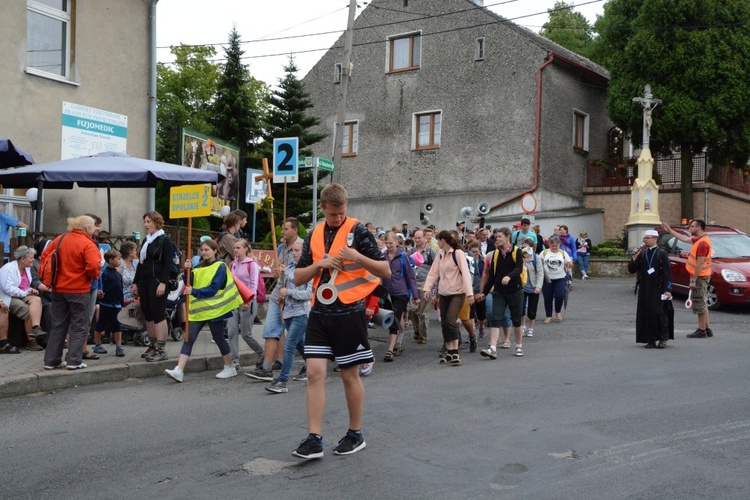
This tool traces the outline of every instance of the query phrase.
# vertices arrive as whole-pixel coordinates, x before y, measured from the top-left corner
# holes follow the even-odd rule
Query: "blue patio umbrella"
[[[0,138],[0,168],[6,168],[30,165],[34,163],[34,161],[31,155],[15,147],[9,138]]]
[[[114,187],[121,188],[154,187],[160,182],[169,187],[194,184],[217,184],[222,176],[219,173],[128,156],[122,153],[107,152],[96,155],[70,159],[4,170],[0,172],[0,185],[6,188],[38,188],[37,202],[40,207],[43,189],[72,189],[75,183],[80,187],[107,187],[109,229],[111,229],[111,196],[110,189]],[[36,228],[40,227],[42,209],[38,208],[36,218]]]

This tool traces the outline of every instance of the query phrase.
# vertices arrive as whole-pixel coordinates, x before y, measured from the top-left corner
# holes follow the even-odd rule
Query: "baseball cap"
[[[465,224],[465,221],[457,221],[456,223],[456,227],[458,227]]]
[[[205,241],[211,240],[211,237],[207,235],[204,235],[200,237],[200,243],[207,242]]]

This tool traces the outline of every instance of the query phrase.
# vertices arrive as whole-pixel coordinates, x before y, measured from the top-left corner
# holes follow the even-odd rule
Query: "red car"
[[[714,254],[712,258],[712,273],[708,289],[707,303],[709,309],[714,310],[725,304],[750,304],[750,236],[738,230],[729,227],[716,225],[707,225],[705,231],[710,238]],[[657,245],[668,253],[673,277],[673,291],[679,294],[687,295],[689,290],[689,276],[685,268],[686,261],[692,245],[679,240],[658,226],[656,229],[660,234]],[[689,227],[685,225],[672,226],[673,230],[690,237]]]

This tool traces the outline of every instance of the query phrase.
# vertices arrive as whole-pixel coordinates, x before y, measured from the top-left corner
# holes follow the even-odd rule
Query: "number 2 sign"
[[[297,182],[298,178],[298,162],[299,140],[296,136],[292,138],[275,138],[273,144],[273,183],[283,183],[284,181]]]

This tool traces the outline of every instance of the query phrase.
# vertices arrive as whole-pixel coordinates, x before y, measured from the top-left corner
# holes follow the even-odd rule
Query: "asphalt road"
[[[538,326],[535,337],[524,341],[526,356],[518,359],[504,349],[496,362],[462,350],[462,367],[438,366],[439,331],[437,321],[432,323],[430,344],[421,347],[409,341],[405,353],[389,364],[378,361],[372,376],[365,379],[367,394],[364,427],[367,449],[350,457],[335,457],[330,451],[346,430],[347,415],[339,376],[331,372],[324,430],[325,458],[304,464],[290,454],[306,433],[304,383],[291,383],[288,395],[273,395],[263,391],[263,384],[243,377],[220,381],[211,373],[187,374],[184,385],[157,378],[91,386],[0,400],[0,458],[0,498],[355,498],[450,498],[601,499],[750,498],[750,409],[749,310],[737,309],[712,313],[713,339],[684,339],[696,327],[694,316],[676,302],[676,340],[665,350],[648,350],[634,343],[633,321],[635,306],[631,280],[576,281],[564,323]],[[379,359],[385,351],[383,331],[373,330],[373,345]]]

